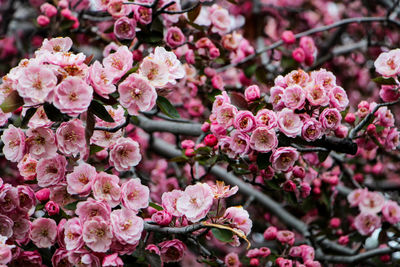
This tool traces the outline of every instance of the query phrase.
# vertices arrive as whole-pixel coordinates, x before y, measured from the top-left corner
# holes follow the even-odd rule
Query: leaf
[[[202,7],[200,3],[196,8],[187,13],[188,18],[191,22],[195,21],[198,16],[200,13]]]
[[[232,103],[233,104],[238,107],[242,109],[247,109],[248,104],[247,103],[246,99],[244,98],[243,94],[236,92],[231,92],[230,96]]]
[[[13,112],[14,111],[23,105],[24,103],[23,99],[20,97],[17,91],[12,91],[4,100],[2,104],[0,106],[1,110],[5,113]]]
[[[175,157],[168,160],[171,162],[181,163],[185,163],[187,162],[189,158],[185,156],[177,156],[179,157]]]
[[[215,238],[222,242],[232,242],[233,240],[233,232],[225,229],[212,228],[214,229],[211,230]]]
[[[251,78],[256,71],[257,67],[257,65],[255,64],[253,65],[252,65],[244,69],[244,73],[247,78]]]
[[[157,210],[157,211],[161,211],[164,209],[162,207],[155,203],[153,202],[151,202],[150,201],[149,206]]]
[[[161,267],[162,265],[161,259],[160,256],[154,253],[147,253],[145,254],[146,262],[149,266],[156,267]]]
[[[111,115],[108,112],[104,106],[99,102],[93,99],[88,109],[88,111],[90,111],[98,117],[104,121],[109,122],[115,122]]]
[[[259,153],[257,156],[257,160],[256,160],[258,168],[261,169],[265,169],[269,166],[270,162],[269,160],[271,153]]]
[[[76,201],[71,203],[70,203],[64,206],[65,209],[70,210],[76,210],[77,205],[79,202],[80,201]]]
[[[195,150],[196,153],[202,155],[209,155],[212,150],[212,148],[207,146],[203,147],[200,147]]]
[[[85,64],[89,65],[92,60],[93,60],[94,56],[92,53],[88,58],[87,56],[84,62]]]
[[[104,148],[96,145],[90,145],[90,155],[92,155],[103,150],[104,150]]]
[[[26,112],[24,118],[22,120],[21,124],[21,128],[25,128],[29,122],[29,121],[36,112],[37,108],[31,107],[33,108],[29,108]]]
[[[63,121],[64,115],[52,104],[46,102],[43,106],[45,112],[47,116],[50,120],[55,122],[62,121]]]
[[[169,117],[174,118],[180,118],[180,116],[178,112],[174,106],[170,103],[168,99],[162,96],[158,96],[157,101],[157,105],[163,113]]]
[[[394,78],[390,77],[391,78],[378,77],[371,80],[378,84],[383,85],[396,85],[396,82]]]

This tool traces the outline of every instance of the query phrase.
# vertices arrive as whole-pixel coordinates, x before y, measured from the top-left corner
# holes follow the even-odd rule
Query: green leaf
[[[386,127],[379,125],[377,125],[376,128],[376,132],[379,133],[385,129]]]
[[[187,13],[188,18],[191,22],[195,21],[199,14],[200,14],[201,8],[202,7],[200,3],[196,8]]]
[[[45,112],[47,116],[50,120],[55,122],[62,121],[63,121],[64,117],[63,113],[62,113],[52,104],[46,102],[43,106]]]
[[[23,99],[20,97],[17,91],[12,91],[4,100],[2,104],[0,106],[1,110],[5,113],[13,112],[14,111],[23,105],[24,103]]]
[[[270,158],[271,153],[259,153],[257,156],[257,160],[256,160],[258,168],[261,169],[266,169],[270,164],[269,158]]]
[[[202,155],[209,155],[212,150],[212,148],[207,146],[203,147],[200,147],[195,150],[196,153]]]
[[[257,67],[257,65],[255,64],[253,65],[252,65],[244,69],[244,73],[247,78],[251,78],[256,71]]]
[[[171,162],[181,163],[185,163],[187,162],[189,158],[185,156],[177,156],[179,157],[175,157],[168,160]]]
[[[103,150],[105,148],[95,145],[90,145],[90,155],[92,155]]]
[[[80,201],[76,201],[71,203],[70,203],[64,206],[65,209],[70,210],[76,210],[77,205],[79,202]]]
[[[108,112],[104,106],[99,102],[93,99],[88,109],[90,111],[94,114],[99,118],[107,122],[115,122],[111,115]]]
[[[396,85],[396,82],[394,78],[390,77],[391,78],[378,77],[371,80],[378,84],[383,85]]]
[[[225,229],[214,228],[211,230],[215,238],[222,242],[232,242],[233,240],[233,232]]]
[[[35,113],[37,109],[38,108],[31,107],[33,108],[29,108],[26,112],[24,118],[22,119],[21,126],[23,128],[25,128],[29,122],[29,121]]]
[[[178,112],[174,106],[170,103],[168,99],[162,96],[158,96],[157,101],[157,105],[163,113],[169,117],[174,118],[180,118],[180,116]]]
[[[150,201],[149,206],[157,210],[157,211],[161,211],[164,209],[162,207],[155,203],[153,202],[151,202]]]

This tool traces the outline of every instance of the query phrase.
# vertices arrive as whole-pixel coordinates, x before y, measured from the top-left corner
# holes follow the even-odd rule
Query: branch
[[[200,229],[205,228],[213,228],[199,223],[198,223],[183,227],[164,227],[157,225],[151,224],[148,222],[144,222],[144,230],[155,232],[165,233],[166,234],[184,234],[191,233]]]
[[[387,254],[400,250],[400,248],[396,248],[384,247],[386,248],[381,248],[373,249],[357,255],[350,256],[328,255],[317,255],[317,260],[322,261],[326,261],[336,263],[354,263],[371,258],[375,256]]]
[[[151,120],[143,116],[137,116],[139,122],[138,122],[137,126],[150,133],[155,132],[170,132],[170,133],[186,135],[191,136],[200,136],[203,132],[201,129],[201,124],[195,123],[183,123],[166,121],[158,120],[157,121]]]
[[[183,14],[191,11],[195,9],[200,5],[200,1],[199,0],[196,4],[188,8],[182,10],[176,11],[162,10],[161,13],[170,14],[170,15],[179,14]]]
[[[302,32],[295,35],[296,39],[306,36],[314,34],[320,32],[325,31],[345,25],[355,23],[371,23],[373,22],[390,23],[395,25],[400,28],[400,22],[389,18],[383,17],[359,17],[357,18],[352,18],[344,19],[332,24],[319,27]],[[233,67],[235,67],[255,58],[260,55],[268,51],[276,48],[285,43],[281,40],[276,42],[259,50],[254,54],[248,56],[239,62],[235,63],[232,63],[216,69],[217,72],[221,72]]]
[[[101,127],[95,127],[94,130],[104,131],[114,133],[121,129],[126,127],[129,124],[130,120],[130,115],[128,114],[124,123],[113,128]]]

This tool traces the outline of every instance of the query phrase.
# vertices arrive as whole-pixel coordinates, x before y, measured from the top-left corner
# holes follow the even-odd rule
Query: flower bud
[[[218,139],[212,134],[209,134],[204,138],[204,142],[206,146],[213,147],[218,143]]]
[[[275,239],[277,235],[277,231],[278,231],[276,227],[272,226],[268,227],[265,231],[263,235],[265,240],[273,240]]]
[[[288,44],[292,44],[295,43],[296,39],[296,38],[292,31],[287,30],[282,33],[281,37],[284,43]]]
[[[41,202],[47,201],[49,198],[50,194],[50,190],[48,188],[44,188],[40,190],[35,193],[36,198]]]
[[[153,221],[158,224],[158,225],[165,226],[169,225],[172,220],[172,215],[167,212],[168,211],[162,210],[160,211],[158,211],[152,215],[152,221]]]
[[[47,202],[45,206],[45,209],[50,217],[51,216],[58,214],[60,209],[58,204],[53,201],[48,201],[50,202]]]
[[[42,15],[39,15],[37,18],[37,23],[40,25],[38,26],[45,27],[50,23],[50,19],[46,16]]]

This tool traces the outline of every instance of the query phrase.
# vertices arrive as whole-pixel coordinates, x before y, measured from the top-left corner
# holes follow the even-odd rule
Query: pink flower
[[[134,73],[128,76],[118,87],[118,91],[120,94],[119,100],[122,106],[125,107],[130,115],[137,115],[139,111],[149,111],[154,107],[157,96],[155,89],[146,79],[144,79],[139,75]]]
[[[43,202],[48,200],[50,195],[50,190],[48,188],[44,188],[40,190],[35,193],[36,198],[40,201]]]
[[[90,193],[93,179],[97,176],[96,168],[84,162],[79,165],[74,167],[73,172],[66,175],[67,186],[67,190],[69,194],[78,194],[81,196],[88,196]]]
[[[174,48],[179,46],[183,44],[186,40],[186,38],[179,27],[169,27],[165,36],[165,40],[166,42],[169,46]]]
[[[253,115],[250,111],[238,111],[236,115],[233,123],[235,128],[237,129],[241,132],[246,133],[252,131],[256,126],[256,121]]]
[[[251,232],[252,224],[252,222],[250,218],[249,219],[249,214],[247,210],[243,209],[243,207],[239,206],[241,207],[229,207],[225,212],[223,218],[228,220],[232,226],[233,227],[243,231],[244,234],[247,235]]]
[[[132,68],[133,59],[132,54],[126,46],[120,46],[115,53],[110,54],[106,57],[104,58],[102,63],[103,63],[105,70],[106,73],[109,73],[110,77],[113,77],[113,82],[117,82],[122,76]],[[130,6],[128,5],[122,5],[125,6]]]
[[[27,143],[29,152],[32,157],[38,160],[44,158],[55,157],[57,150],[56,139],[54,134],[52,130],[48,128],[42,127],[32,129],[28,129],[26,133],[27,135],[26,143]]]
[[[111,146],[110,151],[110,165],[114,166],[117,171],[127,171],[131,169],[131,167],[136,166],[140,161],[142,157],[140,153],[139,144],[135,141],[130,138],[125,138],[121,137]]]
[[[40,106],[30,120],[28,124],[28,127],[30,128],[45,127],[49,126],[53,124],[53,122],[48,119],[43,107],[44,106]],[[27,130],[29,131],[29,129]]]
[[[54,98],[53,102],[54,106],[58,108],[62,112],[67,114],[71,116],[76,116],[83,112],[87,110],[93,97],[93,91],[92,87],[88,85],[85,81],[77,77],[70,76],[65,79],[55,88],[54,93]]]
[[[329,98],[327,90],[321,85],[317,83],[310,83],[310,85],[306,87],[307,95],[307,99],[311,105],[316,106],[325,106],[329,104]]]
[[[244,93],[246,101],[250,102],[253,101],[254,101],[260,98],[260,90],[258,86],[257,85],[253,85],[246,88]]]
[[[314,141],[322,137],[323,133],[322,130],[322,126],[320,122],[315,119],[312,118],[305,121],[302,128],[302,137],[307,141]]]
[[[170,52],[168,51],[163,47],[156,47],[154,51],[154,54],[150,54],[147,58],[152,57],[159,62],[167,67],[168,73],[168,83],[172,84],[176,84],[176,79],[180,79],[184,77],[186,73],[181,63],[177,58],[177,57],[174,52]],[[141,71],[141,68],[138,70]],[[153,86],[157,87],[156,85]]]
[[[117,267],[122,267],[124,266],[124,262],[123,261],[118,255],[118,253],[113,253],[115,254],[108,255],[103,258],[102,267],[114,266]]]
[[[238,155],[242,156],[247,154],[249,152],[250,148],[250,139],[248,135],[239,131],[235,130],[234,129],[231,133],[231,140],[230,147],[234,153],[235,152]]]
[[[283,88],[280,86],[275,86],[270,89],[270,95],[269,102],[273,105],[273,109],[276,110],[280,110],[285,106],[283,102],[282,95],[283,97],[284,88]]]
[[[313,247],[306,245],[300,245],[301,250],[301,256],[304,262],[311,260],[311,261],[314,260],[315,255],[315,251]]]
[[[121,189],[119,185],[119,176],[109,174],[104,172],[99,172],[93,180],[92,187],[93,194],[94,198],[101,201],[105,201],[112,207],[117,206],[120,202],[121,193]]]
[[[399,73],[400,69],[400,49],[395,49],[388,52],[381,53],[375,61],[374,64],[375,67],[377,72],[386,77],[390,77],[395,76]]]
[[[262,152],[268,152],[276,148],[278,144],[278,140],[275,131],[268,129],[268,127],[257,127],[253,132],[250,139],[250,144],[251,148],[257,151]]]
[[[4,213],[9,213],[15,210],[19,207],[19,201],[18,192],[17,188],[12,186],[9,184],[4,184],[0,190],[0,211]]]
[[[164,210],[160,210],[162,211],[158,211],[154,213],[153,213],[151,217],[152,221],[159,225],[164,226],[166,226],[170,224],[172,220],[172,215],[166,211]]]
[[[231,30],[231,21],[229,15],[228,10],[225,9],[215,4],[211,7],[214,9],[211,13],[210,11],[210,16],[212,27],[212,32],[220,34],[221,36],[227,33]]]
[[[238,112],[237,108],[234,106],[228,103],[225,103],[220,106],[220,107],[216,112],[216,119],[218,123],[226,128],[227,128],[233,125],[236,115]]]
[[[126,39],[131,40],[135,38],[136,32],[136,20],[128,18],[129,17],[120,17],[115,21],[114,26],[114,32],[115,36],[119,39]]]
[[[54,6],[48,3],[45,3],[40,6],[40,11],[46,15],[46,16],[50,18],[56,15],[57,13],[57,8]]]
[[[181,261],[183,257],[186,250],[186,248],[185,244],[181,241],[177,239],[172,239],[174,240],[169,240],[162,242],[158,244],[160,248],[161,257],[162,261],[166,263],[171,262],[176,262]]]
[[[386,202],[382,208],[382,210],[383,218],[387,221],[392,224],[397,224],[400,220],[400,208],[396,201],[387,200]]]
[[[368,189],[364,188],[366,189],[357,189],[351,192],[347,197],[348,202],[349,202],[351,207],[354,207],[359,205],[364,198],[368,192]]]
[[[264,231],[263,235],[265,240],[274,240],[276,238],[277,234],[278,231],[276,227],[272,226],[270,226]]]
[[[349,101],[347,95],[345,91],[342,87],[338,86],[335,86],[334,88],[329,91],[329,95],[330,101],[331,106],[341,111],[345,110],[349,103]]]
[[[47,218],[38,218],[33,221],[32,224],[31,228],[30,237],[32,241],[37,247],[42,248],[49,248],[55,243],[57,234],[57,225],[55,221],[51,219]]]
[[[65,223],[63,228],[64,236],[64,240],[66,247],[67,250],[76,250],[81,248],[84,244],[82,237],[82,227],[81,222],[79,218],[75,217],[75,218],[70,219]]]
[[[210,187],[213,193],[215,199],[227,198],[237,193],[238,189],[239,189],[238,186],[235,186],[231,188],[230,187],[229,185],[224,185],[226,184],[222,181],[218,181],[217,179],[216,184],[217,185],[210,185]]]
[[[58,184],[64,177],[66,169],[67,162],[65,157],[57,154],[53,158],[41,159],[37,164],[36,171],[37,169],[37,179],[39,187],[46,187]]]
[[[357,229],[360,234],[365,236],[368,235],[372,234],[375,230],[381,227],[381,222],[380,217],[375,214],[371,213],[362,212],[355,218],[354,223],[355,228]]]
[[[41,47],[39,51],[58,52],[68,52],[72,46],[74,44],[73,43],[70,37],[64,37],[66,38],[60,37],[56,37],[58,38],[53,38],[49,40],[48,39],[44,39],[44,40]]]
[[[294,60],[300,63],[303,63],[305,60],[306,55],[304,50],[302,49],[304,48],[299,47],[295,49],[292,52],[292,56]]]
[[[84,264],[84,266],[92,267],[96,267],[101,266],[100,259],[92,252],[85,249],[83,249],[79,250],[71,251],[68,256],[68,262],[73,266],[78,266]]]
[[[185,215],[189,221],[193,222],[197,222],[204,218],[209,211],[212,205],[213,201],[213,194],[211,189],[209,185],[204,183],[198,183],[195,185],[190,185],[186,187],[181,197],[177,200],[176,205],[177,210],[181,213]]]
[[[382,85],[380,90],[379,93],[379,94],[383,101],[388,102],[392,102],[397,101],[400,97],[400,91],[398,86],[390,85]]]
[[[293,110],[286,108],[283,109],[283,110],[279,112],[277,118],[278,120],[279,130],[289,137],[295,137],[301,133],[301,131],[303,124],[298,114],[295,114]]]
[[[25,136],[22,130],[10,124],[1,137],[2,142],[4,143],[3,152],[7,160],[14,162],[19,162],[23,158],[25,151]]]
[[[107,5],[107,11],[115,18],[126,16],[131,12],[131,5],[126,5],[123,0],[109,0],[108,4]]]
[[[183,191],[179,190],[174,190],[170,192],[164,192],[162,195],[162,207],[169,213],[174,216],[179,217],[183,215],[183,214],[178,211],[176,206],[177,202],[178,199],[183,195]]]
[[[152,57],[146,57],[142,62],[139,69],[139,73],[142,77],[146,77],[149,83],[153,86],[159,88],[163,87],[167,84],[169,80],[168,77],[168,66],[162,62]]]
[[[375,214],[381,211],[383,206],[385,202],[385,199],[382,194],[381,194],[377,192],[367,192],[363,197],[358,205],[361,212],[369,213],[373,213]]]
[[[50,202],[47,202],[45,206],[45,210],[46,210],[49,216],[53,216],[59,213],[60,208],[58,204],[53,201],[48,201]]]
[[[153,9],[140,6],[134,6],[133,8],[134,16],[137,21],[142,24],[149,24],[152,20],[152,10]]]
[[[319,117],[319,121],[320,121],[323,128],[324,129],[329,130],[333,130],[337,129],[340,124],[342,117],[339,111],[335,108],[327,108],[323,110]]]
[[[285,106],[291,109],[302,109],[304,105],[306,96],[304,90],[298,85],[292,85],[285,88],[285,89],[283,93],[282,99]]]
[[[231,252],[225,256],[224,263],[225,263],[227,267],[237,267],[241,266],[241,264],[238,256],[237,253],[233,252]]]
[[[283,244],[288,244],[292,246],[293,245],[295,240],[295,236],[294,233],[288,230],[281,230],[277,232],[277,240]]]
[[[110,219],[111,209],[107,202],[102,201],[98,201],[91,198],[87,198],[89,199],[85,201],[78,202],[76,211],[75,212],[79,217],[82,223],[89,220],[96,216],[99,216],[105,220],[109,220]]]
[[[296,41],[296,37],[294,35],[292,31],[287,30],[283,32],[281,36],[282,40],[287,44],[292,44]]]
[[[293,85],[298,85],[302,87],[305,87],[309,81],[310,79],[309,75],[303,70],[299,69],[298,70],[294,70],[287,74],[284,78],[285,81],[283,85],[281,83],[283,82],[278,80],[279,75],[276,79],[275,83],[279,84],[279,86],[285,87]],[[286,85],[286,86],[284,85],[285,83]]]
[[[273,129],[273,128],[277,127],[277,116],[275,112],[271,110],[267,109],[262,109],[258,111],[256,117],[255,116],[257,126],[265,126],[269,129]]]
[[[214,101],[212,109],[213,113],[217,113],[217,112],[222,106],[222,105],[226,103],[229,104],[231,103],[230,99],[226,91],[223,91],[222,94],[216,96]]]
[[[113,236],[111,229],[111,225],[101,217],[97,216],[85,222],[84,221],[82,234],[83,240],[87,246],[91,249],[96,252],[104,252],[108,251],[111,245]]]
[[[86,149],[85,128],[82,121],[78,119],[74,119],[67,122],[63,122],[59,127],[56,132],[57,146],[61,153],[67,156],[75,156],[79,153],[81,153],[81,156],[84,155]]]
[[[12,259],[13,254],[12,253],[11,249],[12,247],[6,244],[5,241],[4,242],[0,242],[0,264],[3,266],[8,266],[5,264],[8,264]]]
[[[142,218],[136,216],[135,212],[129,209],[118,209],[111,212],[111,224],[114,235],[121,244],[129,244],[134,245],[138,243],[141,237],[142,232],[144,228],[144,222]]]
[[[89,78],[90,82],[93,87],[95,92],[101,96],[108,99],[108,95],[114,92],[115,92],[116,88],[114,84],[113,85],[113,80],[114,78],[110,72],[106,71],[106,70],[99,61],[96,61],[90,66],[89,71]]]
[[[40,14],[37,18],[37,20],[36,20],[38,25],[42,27],[46,27],[48,24],[49,26],[50,20],[47,16],[41,15]]]
[[[270,160],[272,163],[272,167],[277,171],[281,171],[285,172],[291,169],[293,166],[295,162],[298,159],[299,155],[296,149],[292,147],[279,147],[279,148],[275,150],[272,154],[270,158]]]
[[[26,180],[34,180],[35,178],[36,172],[37,160],[30,156],[30,154],[25,154],[25,155],[21,161],[17,164],[19,172],[25,179]]]
[[[121,190],[121,201],[123,206],[128,209],[138,212],[140,209],[148,207],[149,201],[149,188],[141,183],[140,179],[135,178],[129,180],[122,185]]]
[[[2,237],[9,238],[13,236],[13,227],[14,223],[10,218],[5,215],[1,215],[0,213],[0,237]],[[1,243],[1,239],[0,241]]]

